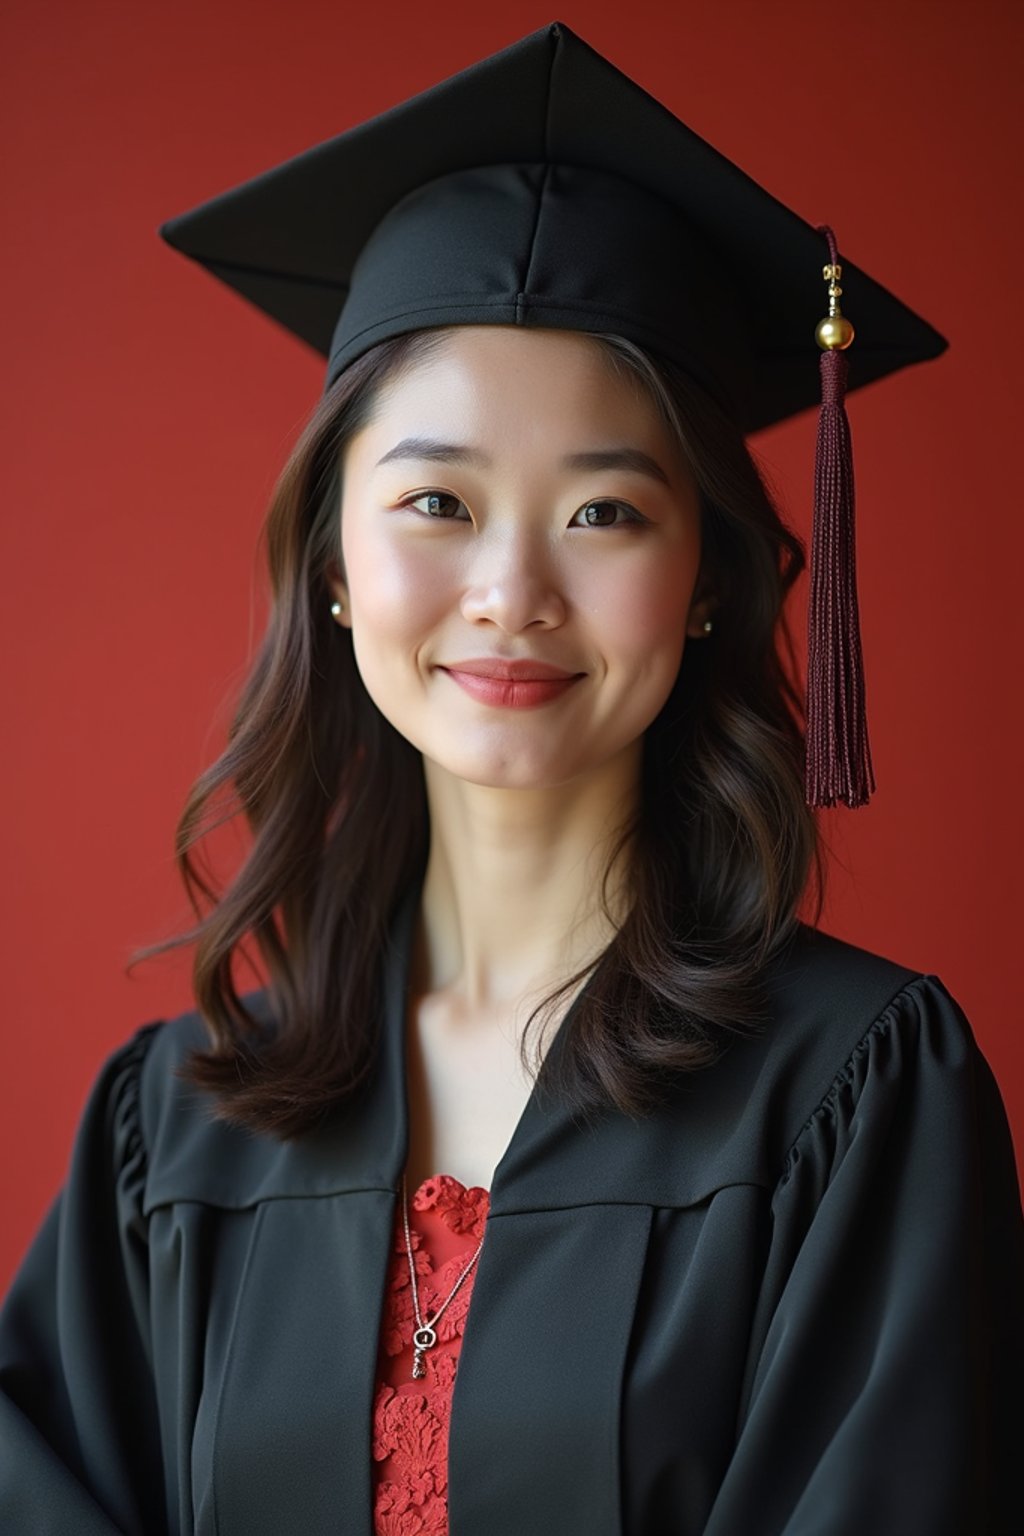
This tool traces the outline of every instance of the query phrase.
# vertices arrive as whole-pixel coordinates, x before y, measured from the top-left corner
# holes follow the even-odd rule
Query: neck
[[[458,779],[428,760],[424,762],[431,830],[430,850],[421,901],[416,984],[419,993],[444,993],[452,1004],[472,1015],[504,1010],[530,993],[540,996],[598,957],[629,912],[628,852],[618,859],[607,887],[610,916],[601,909],[601,883],[607,861],[639,798],[640,746],[639,742],[585,779],[542,789],[508,789],[477,785]]]

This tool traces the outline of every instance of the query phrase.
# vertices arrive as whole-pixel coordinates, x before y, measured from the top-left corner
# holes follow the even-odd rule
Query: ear
[[[337,561],[333,560],[329,563],[326,572],[326,578],[332,604],[340,604],[341,613],[331,615],[335,622],[345,627],[351,627],[351,617],[347,586],[340,565]]]
[[[705,628],[705,623],[713,618],[717,604],[707,577],[701,574],[698,578],[691,601],[687,622],[686,633],[688,638],[707,639],[709,633]]]

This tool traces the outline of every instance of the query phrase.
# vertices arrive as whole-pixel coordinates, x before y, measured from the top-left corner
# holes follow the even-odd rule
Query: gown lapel
[[[449,1511],[451,1536],[562,1536],[569,1531],[587,1531],[589,1536],[620,1536],[619,1420],[623,1371],[652,1217],[648,1206],[594,1206],[572,1209],[544,1210],[489,1217],[458,1364],[449,1440]]]

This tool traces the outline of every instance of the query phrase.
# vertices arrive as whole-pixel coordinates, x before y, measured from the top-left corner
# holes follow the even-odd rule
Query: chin
[[[517,790],[540,790],[558,787],[586,774],[589,765],[574,763],[553,763],[548,757],[541,761],[520,754],[497,757],[491,753],[474,759],[449,757],[441,758],[424,751],[424,758],[453,779],[487,788]]]

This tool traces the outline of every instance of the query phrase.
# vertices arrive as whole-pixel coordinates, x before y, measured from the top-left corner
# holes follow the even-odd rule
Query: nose
[[[473,556],[461,602],[461,614],[470,623],[491,623],[512,634],[534,625],[552,629],[565,621],[567,606],[555,562],[545,547],[543,536],[521,528],[513,531],[506,529],[489,540],[482,534]]]

